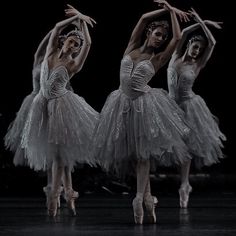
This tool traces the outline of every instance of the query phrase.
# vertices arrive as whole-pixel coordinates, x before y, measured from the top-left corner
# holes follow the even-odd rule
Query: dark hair
[[[194,42],[202,42],[204,45],[205,47],[207,45],[207,41],[205,37],[199,34],[198,35],[194,35],[190,38],[189,43],[190,44],[192,44]]]
[[[66,34],[60,35],[59,38],[58,42],[59,46],[57,47],[62,48],[64,42],[68,37],[73,36],[74,36],[81,40],[80,46],[81,45],[82,45],[84,38],[84,36],[82,32],[76,28],[75,29],[70,31]]]
[[[156,28],[161,27],[167,32],[167,36],[168,36],[169,30],[169,25],[168,21],[164,20],[160,20],[162,21],[154,21],[147,25],[146,30],[146,34],[147,34],[151,32],[156,29]]]
[[[82,32],[76,28],[75,29],[67,33],[66,38],[71,37],[69,36],[74,36],[78,38],[82,41],[84,40],[84,36]]]

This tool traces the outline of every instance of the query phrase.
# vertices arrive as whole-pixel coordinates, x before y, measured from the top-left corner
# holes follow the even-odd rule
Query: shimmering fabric
[[[25,123],[27,117],[32,103],[34,98],[37,94],[39,92],[40,84],[40,65],[33,69],[32,75],[33,77],[33,90],[29,95],[25,97],[19,110],[17,113],[15,118],[11,123],[8,128],[8,130],[5,136],[5,147],[9,149],[11,151],[15,153],[13,161],[15,165],[22,165],[26,164],[26,160],[24,157],[24,151],[21,147],[20,144],[22,136],[22,133]]]
[[[63,159],[64,165],[72,167],[77,163],[87,163],[92,165],[96,162],[88,155],[88,151],[91,144],[91,139],[94,128],[98,118],[98,114],[91,106],[87,104],[85,100],[66,88],[66,86],[70,78],[66,69],[64,66],[60,66],[49,72],[48,64],[45,60],[42,65],[40,84],[40,91],[34,99],[23,132],[22,147],[25,148],[26,153],[26,157],[30,166],[36,170],[46,169],[46,166],[51,164],[52,161],[55,156],[59,156]]]
[[[36,96],[40,89],[40,78],[41,64],[40,64],[33,68],[32,75],[33,81],[32,79],[33,90],[29,95],[25,97],[19,110],[16,115],[16,117],[11,123],[8,128],[8,130],[4,138],[5,143],[5,147],[14,153],[14,156],[13,161],[16,166],[19,165],[27,165],[27,160],[25,157],[24,149],[21,146],[22,132],[28,115],[30,110],[31,105],[35,96]],[[73,91],[73,90],[69,82],[68,82],[66,86],[67,90]]]
[[[196,78],[197,77],[193,70],[190,70],[184,66],[178,68],[178,70],[172,67],[168,67],[168,81],[169,93],[172,98],[176,101],[185,113],[185,118],[194,130],[198,137],[191,136],[195,140],[190,140],[191,145],[189,147],[194,156],[194,161],[197,167],[206,166],[219,162],[220,159],[224,157],[221,148],[223,148],[222,140],[226,140],[226,138],[219,128],[216,117],[211,113],[203,99],[199,96],[195,94],[192,90],[193,85]]]
[[[151,88],[147,84],[155,74],[154,68],[150,60],[146,60],[139,62],[135,67],[133,62],[129,56],[125,56],[121,61],[120,74],[120,88],[109,95],[100,114],[100,120],[95,130],[94,139],[94,152],[97,158],[105,169],[111,170],[126,172],[130,171],[127,167],[127,163],[131,161],[154,159],[162,165],[168,166],[182,163],[189,157],[183,139],[190,133],[190,129],[187,127],[182,118],[183,112],[173,100],[169,98],[167,92],[161,89]]]

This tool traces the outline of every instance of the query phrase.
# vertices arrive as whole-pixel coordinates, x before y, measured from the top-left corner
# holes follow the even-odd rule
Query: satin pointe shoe
[[[187,208],[188,206],[189,199],[189,195],[192,191],[192,187],[189,185],[185,185],[187,186],[182,186],[179,190],[179,203],[181,208]]]
[[[137,198],[134,198],[132,203],[133,209],[134,218],[135,224],[137,224],[142,225],[143,223],[143,218],[144,214],[143,209],[143,199],[139,197],[135,197]]]
[[[149,194],[150,195],[145,196],[144,198],[144,202],[146,210],[147,216],[147,222],[151,224],[157,223],[156,222],[156,216],[155,209],[158,202],[157,198],[156,197]]]
[[[76,212],[75,201],[79,196],[78,192],[77,192],[72,189],[71,189],[67,191],[66,191],[64,195],[64,197],[67,203],[68,208],[72,216],[76,216],[77,214]]]
[[[57,215],[58,201],[58,199],[59,191],[55,194],[54,195],[51,191],[49,194],[47,208],[48,206],[48,215],[54,217]]]
[[[51,187],[49,186],[45,186],[47,187],[43,187],[43,190],[46,196],[46,207],[48,207],[49,198],[51,190]],[[63,189],[62,185],[59,190],[59,193],[57,201],[57,208],[60,208],[61,207],[61,203],[60,200],[61,194],[63,190]]]

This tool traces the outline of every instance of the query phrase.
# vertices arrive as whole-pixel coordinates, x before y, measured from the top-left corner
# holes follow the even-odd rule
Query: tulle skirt
[[[167,92],[161,89],[152,88],[146,93],[133,100],[123,93],[121,89],[112,92],[108,97],[100,114],[100,119],[95,129],[93,140],[94,154],[102,167],[109,171],[113,171],[118,174],[130,174],[129,163],[133,163],[141,160],[154,160],[160,165],[167,166],[178,165],[191,158],[184,140],[189,140],[188,136],[191,135],[191,130],[186,124],[183,117],[184,113],[173,100],[169,98]]]
[[[203,166],[208,166],[219,162],[224,156],[222,152],[223,145],[222,141],[225,141],[226,139],[225,135],[220,131],[217,118],[211,113],[203,99],[199,95],[194,95],[193,97],[184,101],[180,103],[180,106],[185,113],[185,118],[191,126],[195,131],[199,137],[197,142],[193,142],[189,147],[194,156],[194,161],[195,165],[199,168]]]
[[[37,93],[33,92],[32,93],[25,97],[19,110],[16,115],[16,118],[11,123],[8,128],[8,130],[4,138],[6,148],[15,153],[13,161],[16,166],[19,165],[26,165],[26,160],[24,157],[24,150],[20,145],[22,137],[22,133],[29,111],[32,104],[33,100],[37,94]]]
[[[68,91],[65,95],[52,99],[47,100],[42,94],[41,92],[36,96],[32,104],[28,118],[25,125],[21,145],[25,150],[28,163],[30,167],[36,170],[45,170],[49,166],[50,166],[54,158],[59,157],[63,164],[72,168],[78,163],[86,163],[90,165],[95,165],[95,162],[91,155],[89,155],[89,150],[91,146],[91,140],[93,131],[98,120],[98,113],[81,97],[70,91]]]

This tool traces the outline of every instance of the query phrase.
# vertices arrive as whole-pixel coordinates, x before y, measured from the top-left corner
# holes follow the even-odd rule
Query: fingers
[[[181,22],[185,21],[183,22],[188,22],[189,20],[189,18],[185,15],[181,15],[180,20]]]
[[[85,16],[85,15],[80,19],[86,22],[88,24],[93,28],[94,24],[96,24],[96,21],[90,17],[89,16]]]
[[[98,23],[92,18],[90,18],[93,23],[96,24]]]
[[[72,5],[68,4],[66,4],[68,8],[74,8]]]
[[[63,11],[68,12],[75,12],[75,10],[78,11],[75,9],[66,9]]]
[[[196,13],[195,9],[192,7],[190,8],[192,12]]]
[[[193,17],[195,15],[193,11],[192,10],[188,10],[188,14]]]
[[[179,10],[175,10],[176,14],[178,15],[181,22],[183,21],[186,22],[190,21],[189,15],[191,15],[189,13]]]
[[[190,20],[189,15],[190,14],[186,13],[185,12],[184,17],[185,22],[191,21]]]
[[[223,22],[216,22],[216,23],[215,27],[219,29],[222,29],[222,25],[221,27],[222,23]]]
[[[69,10],[65,10],[65,15],[68,16],[73,16],[77,14],[78,13],[76,13],[73,11]]]
[[[163,8],[164,7],[166,6],[166,1],[162,0],[154,0],[155,3],[158,3],[158,6]]]
[[[90,19],[87,23],[93,28],[94,26],[91,20]]]
[[[197,13],[193,7],[191,7],[190,10],[187,11],[192,15],[196,15]]]

